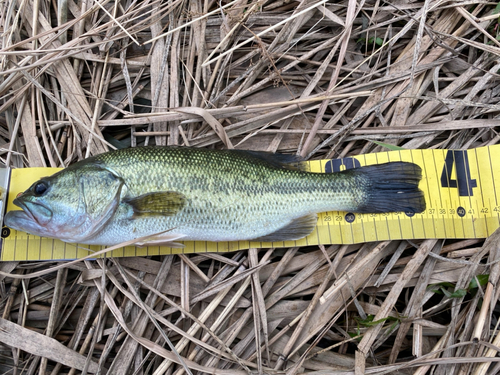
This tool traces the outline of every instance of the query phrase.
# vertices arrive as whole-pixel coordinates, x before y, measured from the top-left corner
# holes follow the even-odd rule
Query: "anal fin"
[[[313,231],[317,224],[317,214],[311,214],[293,220],[293,221],[281,228],[274,232],[264,236],[257,238],[251,241],[272,242],[284,241],[293,240],[297,240],[307,236]]]

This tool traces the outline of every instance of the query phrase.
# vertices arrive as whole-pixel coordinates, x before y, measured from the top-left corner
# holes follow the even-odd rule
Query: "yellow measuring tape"
[[[452,239],[485,238],[499,227],[500,209],[500,171],[500,145],[467,150],[403,150],[363,155],[341,159],[308,162],[308,167],[311,172],[323,173],[334,172],[349,168],[395,161],[406,161],[415,163],[422,167],[423,175],[420,187],[425,193],[427,208],[423,213],[403,212],[376,214],[362,214],[343,212],[327,212],[319,215],[318,224],[312,234],[302,240],[268,243],[243,241],[235,242],[184,242],[185,248],[172,248],[156,246],[142,247],[131,246],[114,251],[111,255],[116,257],[209,252],[225,252],[258,247],[289,247],[315,245],[342,244],[389,240],[443,238]],[[3,227],[1,261],[76,259],[85,256],[104,247],[69,244],[57,240],[42,238]],[[12,169],[8,198],[7,211],[17,209],[12,202],[14,198],[41,177],[49,175],[59,170],[54,168]]]

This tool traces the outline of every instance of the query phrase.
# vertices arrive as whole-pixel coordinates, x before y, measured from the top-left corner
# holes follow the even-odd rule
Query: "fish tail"
[[[419,213],[424,211],[426,207],[425,197],[423,191],[418,188],[419,183],[422,177],[422,171],[420,167],[414,163],[404,162],[392,162],[388,163],[359,168],[351,169],[352,173],[359,176],[365,188],[362,201],[356,211],[362,213],[403,212],[410,212]]]

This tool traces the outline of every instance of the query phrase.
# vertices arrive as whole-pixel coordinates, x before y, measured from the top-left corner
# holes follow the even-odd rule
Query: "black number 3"
[[[473,188],[477,187],[476,179],[471,178],[468,155],[466,151],[456,150],[449,150],[447,153],[441,177],[441,187],[458,188],[459,196],[473,196]],[[454,166],[456,173],[456,180],[451,178],[451,176]]]

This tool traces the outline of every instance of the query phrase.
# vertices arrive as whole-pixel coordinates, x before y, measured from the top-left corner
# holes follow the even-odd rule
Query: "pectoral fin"
[[[173,191],[163,191],[159,192],[155,192],[149,193],[136,197],[124,200],[124,202],[128,204],[132,207],[134,214],[133,218],[148,216],[172,216],[179,212],[184,207],[186,200],[185,196],[183,194]]]
[[[292,240],[297,240],[307,236],[313,231],[317,223],[317,216],[318,215],[314,214],[303,216],[294,220],[285,226],[270,234],[257,238],[251,241],[272,242]]]

